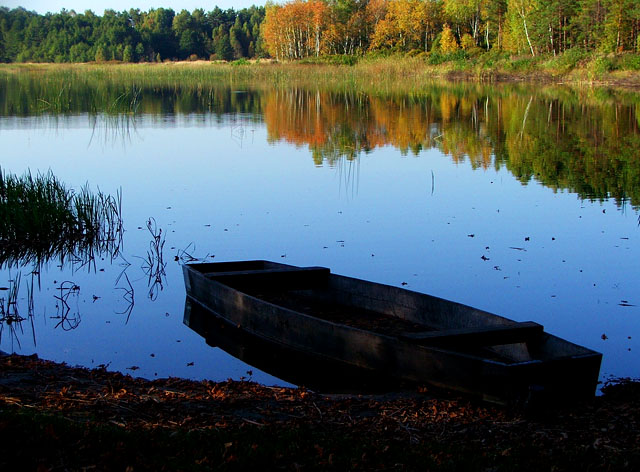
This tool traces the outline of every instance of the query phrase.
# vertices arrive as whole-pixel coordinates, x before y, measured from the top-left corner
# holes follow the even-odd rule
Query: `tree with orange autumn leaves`
[[[388,2],[385,18],[376,26],[371,47],[374,49],[386,47],[392,49],[406,50],[415,49],[423,49],[426,53],[429,49],[431,44],[438,33],[442,20],[441,0],[397,0]]]
[[[298,59],[326,54],[362,54],[368,50],[370,40],[375,28],[386,12],[387,0],[293,0],[283,4],[267,3],[265,19],[262,26],[262,33],[268,52],[276,59]]]
[[[441,33],[445,20],[454,25],[457,35],[469,34],[479,39],[481,14],[481,6],[489,0],[293,0],[282,4],[266,3],[266,14],[262,29],[264,41],[270,54],[277,59],[298,59],[326,54],[361,54],[368,51],[386,49],[400,51],[420,50],[429,52],[436,38]]]
[[[277,59],[298,59],[329,54],[357,55],[370,51],[388,50],[402,52],[436,50],[443,53],[451,52],[453,44],[460,45],[465,51],[498,49],[521,54],[558,53],[576,47],[594,51],[640,51],[640,3],[635,0],[496,0],[293,0],[280,4],[268,3],[266,16],[262,28],[264,42],[270,54]],[[441,48],[443,34],[449,47]],[[594,10],[598,19],[594,25]]]
[[[318,0],[295,0],[283,5],[267,3],[265,19],[262,25],[262,34],[268,51],[275,59],[301,59],[312,55],[319,56],[323,51],[323,36],[328,24],[328,7],[325,2]]]

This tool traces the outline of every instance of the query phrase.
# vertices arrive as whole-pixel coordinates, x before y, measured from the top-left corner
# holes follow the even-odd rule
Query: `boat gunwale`
[[[447,355],[453,355],[512,370],[545,363],[565,361],[566,360],[599,357],[603,355],[591,349],[577,344],[560,337],[544,331],[542,335],[547,337],[547,339],[562,343],[569,348],[582,351],[581,353],[554,355],[548,359],[534,359],[508,362],[491,359],[478,355],[466,353],[459,350],[413,343],[401,337],[370,330],[359,328],[342,323],[333,322],[314,315],[273,303],[257,296],[207,276],[210,272],[203,272],[195,268],[199,263],[188,263],[183,265],[193,274],[207,281],[207,283],[219,285],[259,304],[266,305],[283,312],[293,317],[301,317],[316,323],[337,328],[347,333],[352,332],[378,337],[388,342],[410,346],[416,350],[430,352],[440,352]],[[516,324],[518,322],[505,317],[453,301],[411,290],[333,273],[329,271],[328,277],[337,277],[362,283],[371,284],[404,291],[419,297],[426,296],[467,309],[478,311],[485,315]],[[303,352],[315,352],[293,346],[274,337],[266,336],[258,331],[241,327],[245,331],[264,340],[293,348]],[[187,295],[232,325],[235,325],[228,317],[202,302],[192,295]],[[257,260],[255,261],[236,261],[240,263],[247,262],[253,263],[260,262],[294,269],[298,267],[269,261]],[[220,264],[231,264],[236,263],[231,261]]]

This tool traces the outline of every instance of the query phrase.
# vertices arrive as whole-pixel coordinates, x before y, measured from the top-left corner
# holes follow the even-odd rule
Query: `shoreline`
[[[588,60],[566,66],[547,66],[544,61],[527,62],[523,67],[517,64],[525,59],[504,57],[489,67],[487,61],[474,58],[464,61],[451,61],[436,65],[430,64],[421,57],[395,57],[363,58],[353,65],[348,65],[322,60],[307,62],[276,62],[272,60],[259,60],[228,62],[199,60],[195,61],[167,61],[160,63],[89,62],[85,63],[0,63],[0,71],[8,75],[24,72],[70,72],[87,76],[88,81],[94,76],[101,80],[151,81],[165,79],[174,80],[180,77],[195,78],[204,83],[221,79],[236,81],[242,85],[246,82],[270,79],[273,86],[298,86],[302,84],[314,84],[318,87],[339,85],[360,89],[372,87],[397,88],[414,90],[428,81],[437,80],[503,84],[515,83],[600,88],[617,88],[636,92],[640,90],[640,70],[625,69],[595,70]]]
[[[174,378],[150,381],[100,369],[89,370],[43,360],[33,356],[6,355],[0,357],[0,435],[5,438],[1,443],[0,465],[19,466],[24,470],[63,468],[70,470],[107,470],[132,468],[136,470],[237,470],[268,465],[287,470],[423,470],[432,466],[442,470],[477,469],[506,470],[573,470],[583,467],[593,470],[637,470],[640,465],[640,382],[623,380],[605,387],[603,396],[560,409],[524,412],[491,405],[456,396],[435,396],[426,391],[378,395],[322,395],[299,388],[268,387],[245,381],[200,382]]]

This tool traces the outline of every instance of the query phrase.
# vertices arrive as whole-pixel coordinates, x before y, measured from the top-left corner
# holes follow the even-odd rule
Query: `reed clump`
[[[71,257],[75,261],[89,262],[98,254],[108,250],[112,255],[116,255],[122,242],[121,193],[114,197],[100,192],[94,193],[86,185],[78,192],[68,188],[50,172],[34,176],[29,172],[22,176],[8,174],[0,168],[0,265],[6,265],[32,263],[39,264],[55,257],[63,260]]]

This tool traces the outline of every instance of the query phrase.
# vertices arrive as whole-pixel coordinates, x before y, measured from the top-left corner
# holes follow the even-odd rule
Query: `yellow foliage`
[[[448,24],[444,24],[442,32],[440,42],[440,48],[442,52],[446,54],[454,52],[458,50],[458,44],[454,34]]]
[[[471,35],[467,33],[465,33],[462,37],[460,43],[461,47],[466,51],[470,51],[476,47],[475,41]]]

